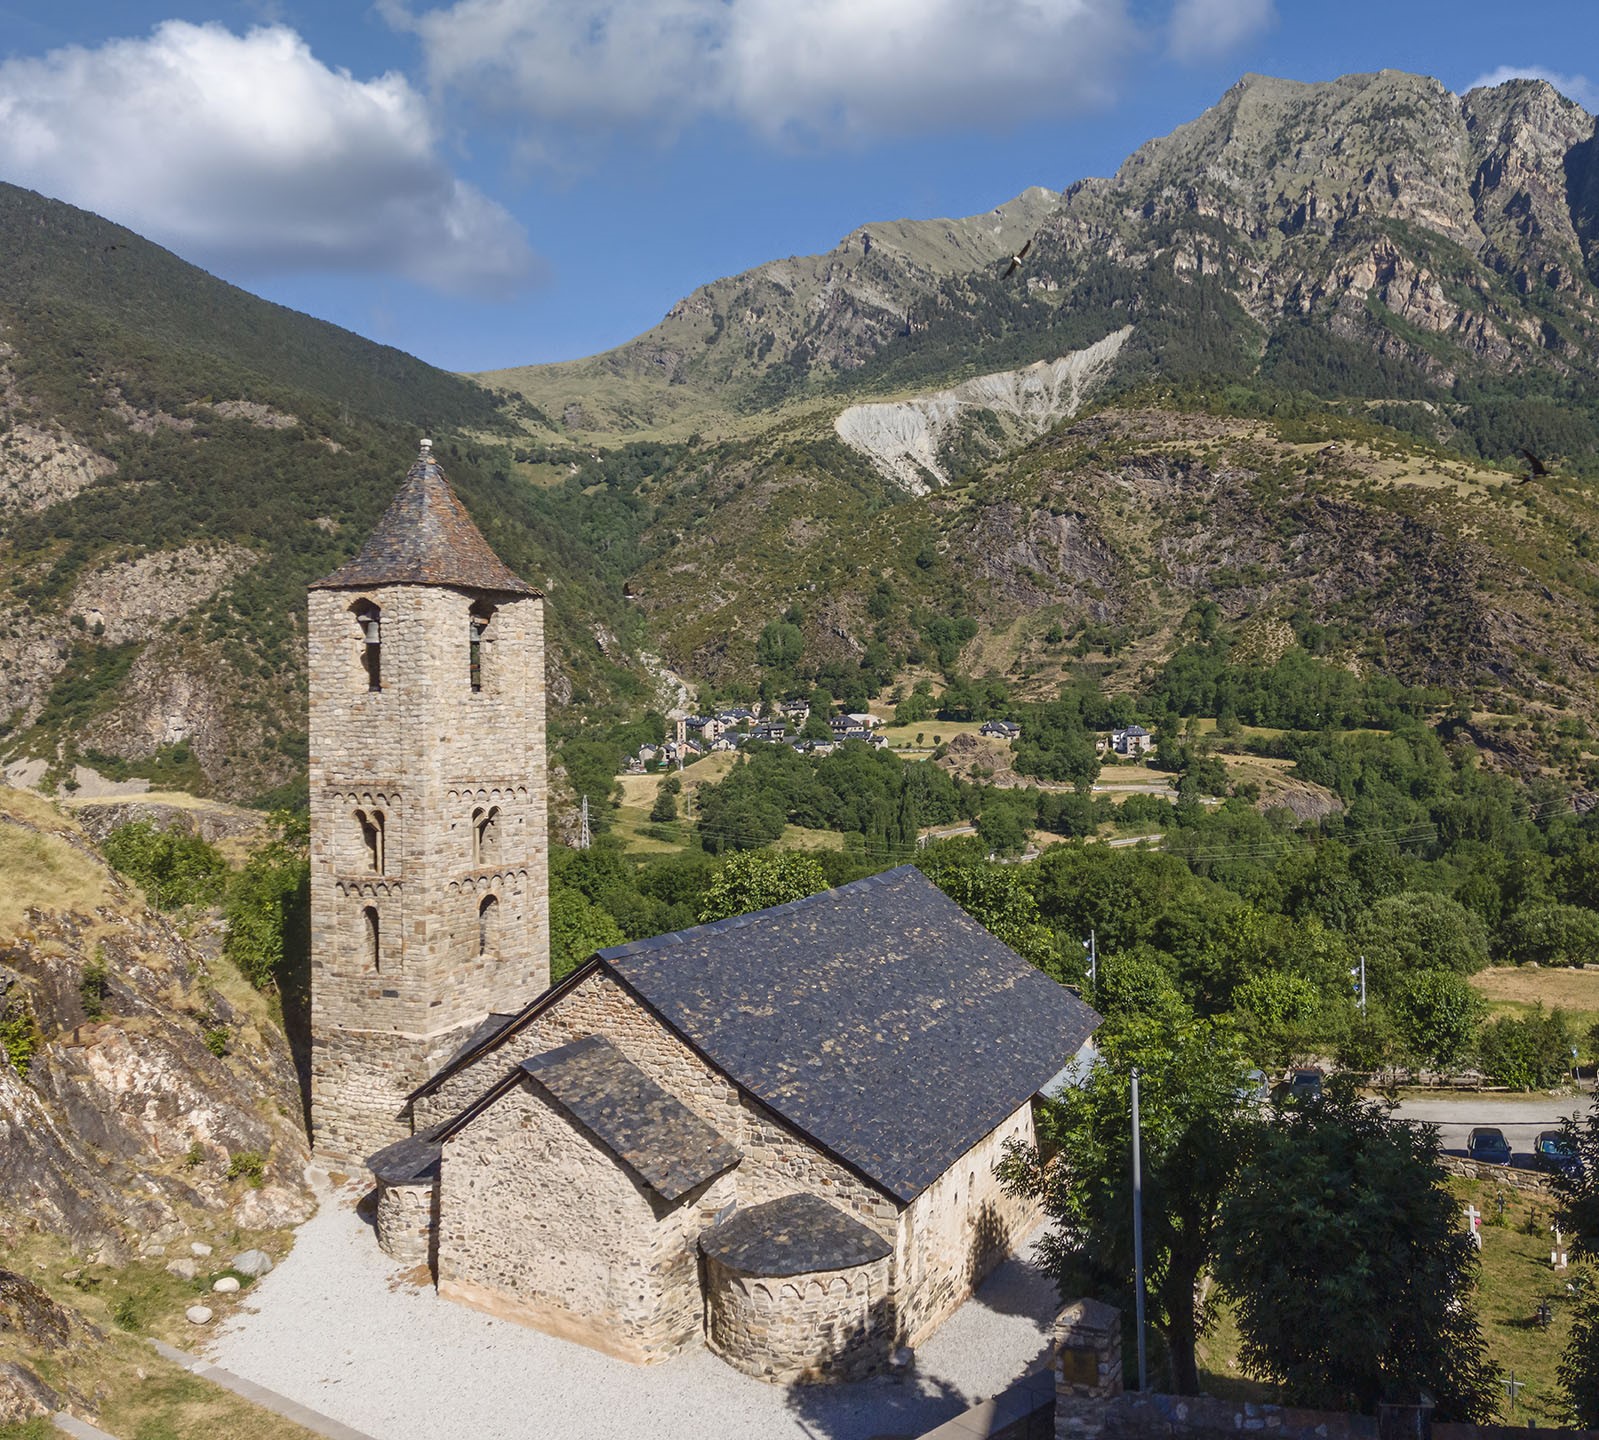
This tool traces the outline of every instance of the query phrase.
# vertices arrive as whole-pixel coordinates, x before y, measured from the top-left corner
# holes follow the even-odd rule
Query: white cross
[[[1465,1208],[1471,1235],[1476,1247],[1480,1250],[1483,1244],[1480,1229],[1481,1213],[1472,1205],[1468,1204]]]

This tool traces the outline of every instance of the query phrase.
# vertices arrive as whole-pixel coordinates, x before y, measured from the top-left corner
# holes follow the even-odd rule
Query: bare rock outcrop
[[[1133,331],[1128,325],[1088,347],[1052,361],[1041,361],[1022,369],[981,375],[949,389],[905,400],[849,406],[835,420],[834,427],[841,440],[868,458],[883,477],[917,495],[951,482],[951,448],[974,443],[991,456],[1037,438],[1058,422],[1075,414],[1108,378],[1112,364]]]
[[[142,1246],[167,1242],[197,1223],[273,1228],[304,1220],[314,1208],[303,1175],[308,1154],[300,1093],[289,1045],[240,978],[214,967],[174,923],[148,908],[105,866],[77,826],[39,801],[0,794],[0,853],[18,862],[7,869],[14,886],[0,943],[0,1018],[13,1041],[0,1064],[0,1228],[39,1228],[58,1235],[78,1254],[116,1264]]]

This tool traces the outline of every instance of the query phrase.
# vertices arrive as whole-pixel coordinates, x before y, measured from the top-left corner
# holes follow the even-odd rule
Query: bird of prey
[[[1019,252],[1011,257],[1007,268],[1002,276],[1002,280],[1009,279],[1020,267],[1023,260],[1029,252],[1032,242],[1030,237],[1024,244]]]
[[[1548,476],[1550,472],[1542,460],[1528,448],[1522,446],[1522,453],[1528,461],[1531,468],[1529,473],[1517,483],[1526,483],[1531,480]]]

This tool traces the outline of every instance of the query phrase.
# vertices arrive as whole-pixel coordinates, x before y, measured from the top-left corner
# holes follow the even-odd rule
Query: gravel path
[[[1053,1285],[1021,1259],[1011,1259],[918,1351],[916,1373],[904,1381],[882,1378],[849,1386],[779,1388],[745,1377],[702,1349],[657,1366],[639,1368],[443,1300],[378,1250],[370,1225],[355,1211],[358,1187],[329,1192],[325,1176],[313,1172],[323,1202],[317,1216],[299,1229],[292,1255],[250,1289],[249,1298],[206,1347],[213,1362],[382,1440],[621,1440],[632,1435],[658,1440],[783,1440],[867,1440],[918,1435],[1007,1386],[1044,1353],[1057,1304]]]

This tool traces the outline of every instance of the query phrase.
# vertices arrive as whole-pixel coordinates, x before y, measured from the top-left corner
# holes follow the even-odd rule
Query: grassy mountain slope
[[[1132,155],[1115,176],[1027,194],[983,217],[864,226],[822,257],[782,260],[701,288],[637,341],[585,361],[495,374],[498,396],[247,297],[81,212],[4,191],[23,262],[0,290],[0,503],[8,514],[0,561],[0,701],[13,755],[81,756],[242,797],[301,775],[300,587],[359,543],[410,456],[419,408],[439,421],[451,476],[507,561],[551,590],[556,713],[641,712],[652,698],[643,652],[723,691],[823,683],[840,693],[880,693],[927,675],[995,675],[1036,696],[1081,673],[1124,688],[1154,675],[1207,602],[1236,631],[1264,628],[1352,667],[1463,693],[1481,711],[1542,706],[1550,721],[1599,722],[1592,643],[1594,507],[1582,480],[1599,472],[1599,150],[1593,118],[1542,83],[1518,81],[1458,98],[1427,78],[1385,72],[1312,86],[1247,76],[1208,113]],[[838,439],[833,422],[857,401],[917,396],[1082,349],[1124,332],[1094,409],[1047,432],[1006,422],[982,385],[961,390],[930,495],[911,496]],[[1553,478],[1507,486],[1524,446],[1552,461]],[[1005,281],[1004,259],[1033,237],[1022,272]]]
[[[593,628],[626,633],[631,622],[619,586],[580,538],[588,502],[526,491],[510,481],[497,441],[509,433],[500,403],[473,383],[226,285],[117,226],[20,190],[0,188],[0,237],[9,258],[0,289],[0,720],[9,761],[36,757],[66,776],[75,761],[244,799],[295,784],[304,774],[303,586],[357,548],[398,485],[424,428],[433,431],[464,498],[507,561],[564,598],[554,623],[555,696],[603,702],[616,687],[633,696],[638,681],[595,647]]]

